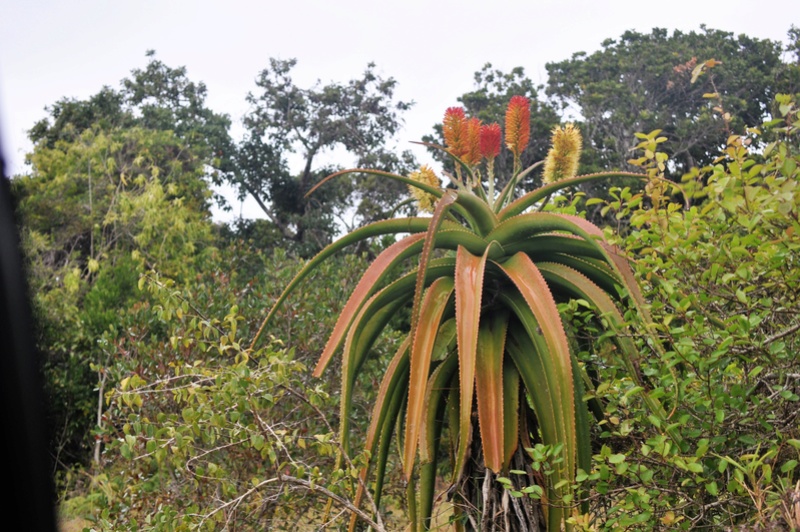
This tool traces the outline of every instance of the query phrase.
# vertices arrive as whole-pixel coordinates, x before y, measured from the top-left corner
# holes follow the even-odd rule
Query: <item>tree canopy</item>
[[[604,41],[601,49],[593,53],[577,52],[568,60],[546,64],[548,75],[547,94],[564,111],[574,115],[581,125],[586,141],[587,152],[584,161],[591,169],[614,168],[631,169],[627,162],[635,144],[634,133],[661,129],[667,140],[663,148],[673,162],[668,174],[678,177],[690,167],[709,163],[730,134],[746,126],[760,124],[767,116],[776,93],[781,90],[779,82],[785,67],[781,59],[782,47],[780,42],[729,33],[702,26],[699,32],[682,32],[656,28],[648,34],[628,30],[618,38]],[[704,62],[712,59],[721,65],[700,78],[693,74]]]
[[[324,162],[332,152],[351,159],[354,166],[406,172],[413,166],[413,158],[408,151],[397,153],[388,144],[401,127],[401,113],[411,107],[410,102],[396,101],[394,94],[397,81],[376,75],[374,64],[369,64],[361,77],[344,83],[336,82],[304,88],[297,86],[291,76],[297,61],[271,59],[269,67],[262,70],[256,81],[257,90],[246,97],[252,108],[244,118],[246,134],[239,147],[238,172],[235,181],[242,197],[248,195],[256,201],[270,221],[285,239],[293,242],[305,253],[320,249],[329,242],[340,226],[351,228],[386,216],[405,193],[404,187],[367,176],[360,176],[353,181],[338,180],[330,183],[307,199],[305,194],[322,179],[341,166]],[[293,156],[300,161],[298,173],[290,172],[288,160]]]

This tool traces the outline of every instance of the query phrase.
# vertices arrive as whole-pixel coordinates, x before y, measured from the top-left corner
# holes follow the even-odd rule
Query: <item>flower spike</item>
[[[407,186],[418,203],[419,211],[432,213],[434,209],[434,205],[437,199],[435,196],[419,188],[409,185]],[[434,170],[427,165],[422,165],[419,170],[410,174],[409,177],[415,181],[435,187],[439,187],[441,183],[439,179],[435,174]]]
[[[443,132],[445,140],[445,144],[448,149],[448,152],[457,157],[462,158],[467,152],[467,120],[465,114],[464,109],[460,107],[451,107],[446,110],[443,125]]]
[[[499,124],[494,123],[487,125],[482,125],[480,129],[480,146],[481,156],[491,161],[499,155],[501,147],[501,140],[502,132]]]
[[[574,177],[577,173],[582,144],[582,138],[580,132],[572,123],[568,123],[564,128],[557,127],[553,129],[552,144],[545,161],[543,176],[544,184]]]
[[[469,166],[473,166],[479,163],[481,159],[480,139],[481,121],[477,118],[471,118],[467,120],[465,129],[466,131],[466,152],[461,159]]]
[[[523,96],[517,95],[511,98],[506,112],[505,121],[505,126],[506,130],[505,134],[506,144],[508,148],[514,155],[515,159],[519,157],[529,142],[530,134],[530,103],[529,99]]]

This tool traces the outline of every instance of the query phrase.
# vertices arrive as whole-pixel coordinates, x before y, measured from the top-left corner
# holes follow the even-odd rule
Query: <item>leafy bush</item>
[[[654,178],[642,194],[619,188],[603,208],[630,222],[629,234],[617,240],[626,250],[652,304],[652,316],[667,350],[663,357],[645,357],[641,367],[656,395],[675,399],[668,425],[647,415],[635,393],[636,385],[617,371],[616,364],[601,369],[597,397],[606,404],[607,419],[600,434],[594,468],[577,477],[591,492],[591,514],[575,519],[575,523],[607,529],[769,528],[800,527],[800,424],[798,403],[800,392],[800,343],[798,313],[800,301],[800,212],[798,125],[797,109],[792,97],[779,96],[781,118],[766,125],[771,142],[757,128],[732,137],[713,165],[686,173],[680,187],[657,179],[666,160],[657,153],[658,132],[640,137],[644,157],[637,162],[649,169]],[[664,433],[670,426],[680,431],[684,444],[677,447]]]

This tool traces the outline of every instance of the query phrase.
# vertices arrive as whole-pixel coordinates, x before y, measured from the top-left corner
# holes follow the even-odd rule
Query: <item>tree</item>
[[[677,178],[694,165],[702,166],[710,162],[732,132],[765,119],[776,91],[776,78],[782,67],[780,43],[701,27],[701,31],[686,33],[655,28],[649,35],[627,30],[618,40],[608,39],[602,43],[602,49],[591,54],[577,52],[570,60],[547,64],[548,80],[547,94],[562,107],[578,116],[586,139],[588,171],[607,168],[631,169],[627,162],[634,144],[634,133],[661,129],[666,139],[664,150],[670,157],[672,165],[667,175]],[[709,74],[698,79],[692,74],[697,66],[710,59],[722,63]],[[721,103],[715,98],[709,95],[718,95]],[[714,110],[719,105],[721,112]]]
[[[29,133],[35,149],[28,157],[32,173],[14,178],[13,187],[21,218],[23,238],[38,324],[38,346],[44,353],[51,399],[51,425],[57,427],[53,449],[62,466],[88,459],[92,443],[91,428],[97,424],[97,384],[124,321],[122,316],[138,298],[138,275],[151,266],[176,279],[191,274],[193,259],[211,247],[209,168],[225,169],[223,147],[232,147],[227,131],[229,120],[205,108],[205,86],[188,81],[184,68],[171,69],[153,57],[145,70],[134,70],[132,79],[123,80],[121,91],[106,87],[87,100],[63,99],[48,108],[49,116],[36,123]]]
[[[157,268],[176,279],[191,275],[193,261],[212,246],[210,217],[190,197],[207,197],[203,165],[171,131],[156,131],[137,128],[103,130],[98,125],[84,130],[71,141],[61,138],[51,147],[42,139],[29,157],[33,173],[17,177],[11,182],[19,210],[23,241],[38,328],[37,347],[43,352],[51,397],[51,426],[57,427],[53,448],[62,464],[85,461],[92,442],[91,429],[96,423],[98,374],[90,365],[102,366],[113,349],[109,347],[123,328],[121,316],[139,297],[136,281],[145,268]]]
[[[188,78],[185,67],[172,68],[155,58],[155,51],[147,51],[148,63],[145,68],[132,70],[131,77],[122,80],[120,89],[105,87],[87,100],[64,98],[47,108],[49,116],[36,123],[28,133],[33,145],[54,148],[59,140],[74,141],[87,130],[93,129],[106,131],[136,127],[156,131],[171,131],[184,145],[185,156],[199,159],[211,172],[203,173],[204,178],[217,184],[222,183],[234,169],[235,146],[229,134],[230,120],[227,115],[216,113],[205,105],[207,90],[203,82],[194,82]],[[196,209],[208,209],[210,198],[206,192],[208,187],[197,180],[194,184],[184,184],[182,192],[187,201],[196,202]]]
[[[514,184],[531,173],[519,166],[530,132],[530,104],[526,97],[514,96],[507,107],[505,137],[515,173],[495,195],[492,165],[502,146],[496,130],[466,117],[462,109],[449,108],[442,126],[448,153],[457,169],[452,188],[442,189],[428,167],[407,177],[375,170],[374,175],[410,185],[435,204],[433,216],[386,220],[364,226],[334,242],[309,261],[276,302],[252,342],[253,349],[279,307],[304,278],[340,248],[383,234],[411,233],[383,251],[366,270],[340,315],[314,372],[319,377],[339,351],[343,352],[340,421],[342,456],[350,455],[353,393],[376,338],[400,308],[411,307],[411,329],[387,367],[373,411],[365,445],[367,463],[361,470],[355,504],[359,505],[367,491],[367,475],[374,470],[373,507],[379,507],[392,435],[397,426],[403,476],[408,485],[409,515],[414,529],[430,529],[433,510],[435,481],[441,453],[449,456],[450,489],[456,522],[476,530],[527,529],[561,530],[576,500],[575,473],[591,469],[589,412],[583,396],[592,390],[590,365],[602,363],[601,357],[577,358],[587,343],[602,343],[590,331],[605,330],[656,421],[666,422],[666,413],[638,370],[640,351],[629,335],[623,312],[649,326],[648,312],[625,258],[606,242],[600,229],[580,217],[556,210],[548,201],[570,186],[619,174],[572,177],[554,169],[577,168],[577,130],[565,128],[556,135],[545,166],[547,184],[514,200]],[[589,336],[568,335],[561,318],[564,307],[579,301],[595,312],[588,324],[570,332],[589,332]],[[419,257],[416,270],[396,276],[405,260]],[[548,502],[538,507],[532,497],[521,497],[522,490]],[[650,347],[659,352],[658,338],[650,337]],[[448,426],[449,446],[445,445],[444,426]],[[601,405],[590,402],[602,419]],[[527,454],[535,445],[540,457]]]
[[[252,109],[243,119],[247,132],[239,147],[238,170],[235,181],[242,197],[251,196],[284,238],[305,254],[318,250],[329,243],[339,224],[349,229],[386,216],[399,196],[405,194],[405,189],[390,181],[377,179],[368,175],[358,175],[354,184],[341,182],[308,199],[304,195],[325,176],[335,171],[335,167],[319,164],[320,159],[336,150],[343,150],[356,160],[356,165],[403,173],[409,169],[413,159],[408,151],[396,154],[388,149],[387,143],[401,128],[399,114],[411,107],[410,103],[394,100],[395,81],[377,76],[373,64],[368,65],[362,77],[345,83],[331,83],[306,89],[296,86],[290,74],[297,61],[271,59],[269,68],[263,70],[256,81],[259,91],[247,96]],[[295,175],[288,168],[290,153],[298,153],[301,170]]]

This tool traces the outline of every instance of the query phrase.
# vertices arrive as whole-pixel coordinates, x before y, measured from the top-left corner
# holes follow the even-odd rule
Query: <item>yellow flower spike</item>
[[[413,186],[409,185],[408,187],[411,193],[417,201],[419,210],[423,212],[433,212],[435,203],[437,198],[431,194]],[[421,183],[436,187],[439,187],[441,183],[432,168],[427,165],[422,165],[419,170],[410,174],[409,178]]]
[[[558,127],[554,128],[552,136],[552,144],[545,161],[543,175],[543,183],[551,183],[560,180],[574,177],[577,173],[580,155],[582,148],[582,138],[580,132],[572,123],[568,123],[564,128]]]

